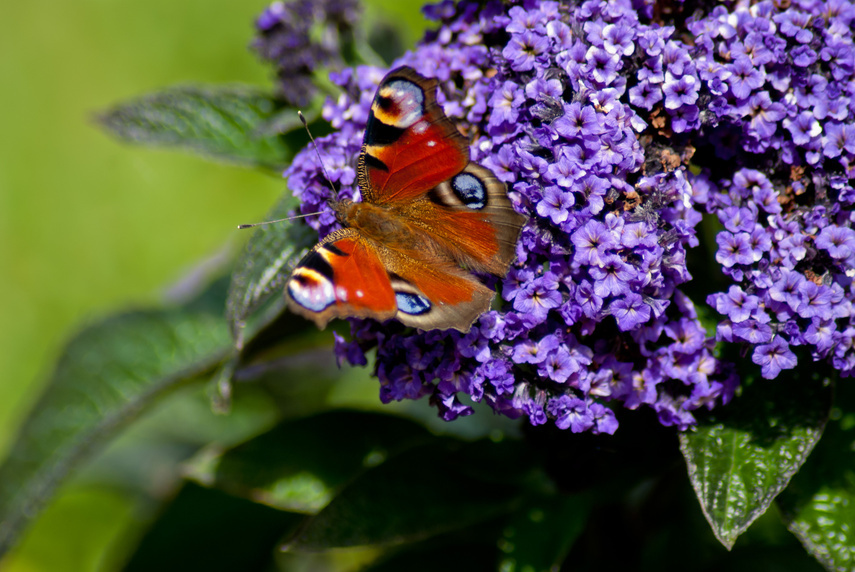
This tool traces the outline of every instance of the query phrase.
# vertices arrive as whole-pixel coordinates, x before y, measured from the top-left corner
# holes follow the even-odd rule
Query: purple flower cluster
[[[717,215],[724,228],[718,235],[715,259],[734,286],[706,300],[727,319],[717,326],[717,341],[747,343],[766,378],[796,364],[792,345],[809,345],[815,359],[829,359],[845,375],[855,368],[855,323],[852,310],[855,245],[852,178],[855,152],[852,5],[843,1],[799,2],[784,11],[767,2],[727,9],[720,6],[685,23],[685,30],[650,22],[646,5],[637,10],[632,3],[589,0],[574,6],[553,2],[445,2],[425,10],[442,24],[413,52],[396,61],[440,80],[439,104],[473,136],[472,159],[486,165],[507,185],[516,209],[530,217],[518,243],[516,264],[498,285],[503,309],[485,312],[468,333],[410,331],[396,322],[352,321],[353,341],[338,340],[337,352],[352,363],[366,364],[365,350],[376,348],[376,370],[383,402],[428,396],[446,421],[473,412],[464,400],[487,403],[498,413],[580,431],[613,433],[617,427],[614,406],[653,408],[663,424],[686,428],[695,422],[693,410],[729,401],[739,381],[732,368],[714,357],[715,339],[707,336],[694,304],[680,287],[691,280],[686,263],[688,253],[700,243],[695,231],[705,213]],[[318,142],[328,170],[347,198],[356,193],[354,169],[371,100],[384,71],[362,67],[331,76],[345,93],[323,109],[336,132]],[[305,150],[286,174],[306,213],[323,209],[329,193],[314,151]],[[324,235],[336,226],[331,213],[310,221]],[[689,160],[704,170],[688,171]]]
[[[855,269],[855,191],[851,183],[855,172],[855,47],[853,43],[854,4],[837,0],[826,2],[798,2],[783,11],[766,2],[728,12],[719,6],[708,17],[688,24],[697,41],[690,52],[703,86],[700,94],[709,104],[708,125],[695,140],[700,145],[709,145],[717,159],[729,161],[729,168],[710,167],[693,182],[706,211],[716,215],[724,227],[717,236],[716,260],[732,283],[728,290],[710,295],[707,302],[726,318],[717,328],[718,340],[752,345],[752,358],[766,378],[775,378],[782,370],[795,368],[797,361],[793,347],[804,346],[815,360],[829,360],[843,377],[855,375],[855,315],[852,304]]]
[[[358,0],[291,0],[274,2],[255,20],[259,34],[251,46],[262,58],[273,64],[279,81],[277,86],[280,95],[289,103],[296,106],[306,106],[317,91],[313,79],[313,72],[320,67],[339,63],[340,35],[350,35],[358,16]]]

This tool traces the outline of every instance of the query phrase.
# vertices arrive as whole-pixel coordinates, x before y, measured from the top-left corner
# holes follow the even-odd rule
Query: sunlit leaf
[[[839,383],[839,395],[829,423],[820,442],[808,460],[783,493],[779,496],[778,501],[789,529],[798,537],[807,550],[829,570],[838,571],[855,569],[855,406],[854,392],[850,388],[851,380],[845,379]]]
[[[21,429],[7,459],[0,468],[0,553],[8,547],[27,520],[36,514],[71,470],[107,438],[129,422],[157,397],[184,381],[212,368],[223,359],[230,347],[228,332],[224,321],[215,308],[222,308],[222,296],[217,304],[211,304],[204,295],[200,301],[184,308],[130,312],[112,317],[85,329],[71,340],[60,359],[44,394]]]
[[[100,125],[120,139],[139,144],[178,147],[234,162],[280,170],[284,167],[296,151],[279,132],[273,132],[271,126],[279,127],[280,118],[296,116],[295,111],[283,112],[280,104],[270,95],[247,86],[182,86],[151,94],[120,104],[100,114],[97,119]],[[283,126],[290,130],[300,125],[290,118]]]
[[[265,225],[244,232],[253,232],[234,269],[228,295],[226,311],[230,329],[238,347],[243,347],[243,331],[247,317],[273,295],[280,294],[280,300],[270,312],[275,313],[285,307],[281,295],[281,289],[293,266],[317,240],[317,233],[298,220]],[[287,217],[289,212],[297,206],[297,200],[287,192],[264,220],[275,220]]]
[[[308,418],[284,422],[272,430],[225,452],[210,449],[201,453],[188,464],[186,474],[197,482],[283,510],[313,514],[323,508],[343,485],[363,471],[383,462],[387,457],[429,439],[430,435],[424,428],[410,421],[386,415],[351,411],[325,412]]]
[[[756,518],[762,514],[800,468],[821,436],[830,405],[830,388],[822,379],[794,370],[782,373],[775,381],[755,380],[733,404],[719,410],[691,431],[681,435],[681,449],[686,460],[690,478],[705,515],[719,541],[729,549],[738,537]]]

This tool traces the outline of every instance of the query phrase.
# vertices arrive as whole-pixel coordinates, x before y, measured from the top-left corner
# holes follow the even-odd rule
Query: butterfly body
[[[344,226],[357,230],[367,239],[373,240],[392,248],[410,247],[417,250],[427,244],[430,240],[423,230],[414,223],[417,213],[397,210],[368,203],[345,201],[342,207],[343,213],[341,220]]]
[[[525,218],[514,211],[505,188],[488,169],[469,161],[468,143],[435,102],[436,81],[422,77],[409,68],[397,68],[384,77],[373,102],[359,161],[358,178],[363,202],[336,201],[331,204],[344,228],[328,235],[297,266],[286,284],[286,297],[292,310],[315,321],[321,328],[334,317],[369,317],[381,320],[396,318],[405,324],[423,329],[455,329],[467,332],[474,320],[488,309],[495,293],[479,281],[474,272],[504,276],[514,257],[515,245]]]

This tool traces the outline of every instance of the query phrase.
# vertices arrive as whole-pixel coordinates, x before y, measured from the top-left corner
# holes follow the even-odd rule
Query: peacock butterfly
[[[495,294],[472,273],[476,272],[505,277],[515,254],[515,246],[526,218],[514,211],[504,186],[488,169],[469,160],[469,143],[436,103],[437,80],[423,77],[408,66],[389,71],[379,86],[371,107],[358,164],[358,180],[363,202],[333,201],[331,205],[344,228],[329,234],[297,264],[286,284],[285,295],[291,310],[314,321],[321,329],[335,317],[366,317],[382,320],[395,318],[404,324],[422,329],[455,329],[466,333],[476,318],[488,309]]]

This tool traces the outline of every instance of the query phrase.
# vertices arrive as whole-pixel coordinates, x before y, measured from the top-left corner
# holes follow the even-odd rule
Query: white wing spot
[[[342,286],[337,286],[335,289],[337,299],[343,302],[347,302],[347,290]]]
[[[389,84],[386,88],[392,94],[392,98],[398,103],[399,109],[399,114],[394,124],[397,127],[404,129],[408,128],[413,125],[421,119],[423,111],[424,99],[424,94],[419,86],[410,81],[402,79],[396,79]]]
[[[432,147],[436,146],[436,141],[430,140],[432,141],[428,141],[427,144],[428,147]]]
[[[358,298],[362,298],[364,295],[363,291],[361,290],[356,290],[356,295]]]
[[[303,268],[299,268],[294,272],[312,279],[315,283],[303,286],[299,280],[291,279],[288,284],[288,289],[295,302],[301,306],[315,312],[320,312],[335,302],[335,290],[331,282],[324,277],[311,270]]]

